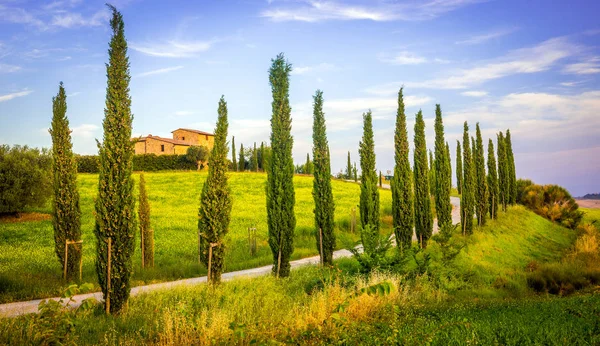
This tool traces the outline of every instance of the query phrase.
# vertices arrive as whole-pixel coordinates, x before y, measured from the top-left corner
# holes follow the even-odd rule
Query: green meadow
[[[206,275],[206,268],[198,263],[198,249],[197,216],[201,188],[206,176],[205,172],[162,172],[158,173],[146,173],[147,188],[151,207],[151,223],[155,233],[155,268],[142,270],[140,250],[133,256],[133,267],[132,286]],[[9,223],[0,222],[0,303],[57,296],[70,284],[61,279],[61,266],[54,252],[53,228],[50,220]],[[272,255],[267,242],[267,223],[265,190],[266,174],[258,173],[229,173],[229,180],[233,201],[230,230],[225,239],[226,250],[225,271],[233,271],[272,264]],[[314,232],[312,185],[312,176],[294,176],[297,223],[292,260],[318,254]],[[81,211],[82,237],[84,244],[82,282],[97,283],[95,270],[94,201],[97,192],[98,175],[80,174],[78,178]],[[337,243],[338,248],[350,247],[359,238],[357,234],[350,233],[351,210],[359,204],[359,184],[333,180],[332,184],[336,210],[335,214]],[[382,189],[380,194],[384,232],[391,232],[391,192]],[[256,227],[257,252],[253,257],[250,253],[248,227]],[[44,213],[51,213],[50,206],[34,211]],[[133,175],[137,185],[140,177],[137,173]]]

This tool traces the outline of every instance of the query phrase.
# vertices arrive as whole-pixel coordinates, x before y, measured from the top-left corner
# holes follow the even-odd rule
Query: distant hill
[[[577,198],[579,199],[587,199],[600,200],[600,193],[594,193],[590,194],[587,194],[582,197]]]

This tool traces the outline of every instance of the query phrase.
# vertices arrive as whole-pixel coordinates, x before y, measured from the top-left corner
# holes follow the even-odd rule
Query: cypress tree
[[[264,142],[261,142],[260,153],[259,168],[264,171],[265,167],[264,166],[265,155]]]
[[[428,171],[427,152],[425,134],[425,125],[421,111],[419,111],[416,116],[414,139],[415,150],[414,151],[414,177],[415,199],[414,215],[415,223],[415,229],[416,235],[422,247],[426,247],[428,239],[431,237],[433,229],[433,218],[431,208],[429,181]]]
[[[353,167],[351,163],[350,152],[351,151],[348,151],[347,162],[346,175],[346,179],[350,180],[351,179],[353,178]]]
[[[498,179],[496,162],[494,150],[493,141],[489,138],[488,149],[488,164],[487,162],[488,170],[487,180],[488,190],[488,204],[490,216],[491,219],[497,219],[497,210],[499,206],[499,194]]]
[[[461,145],[460,141],[457,140],[457,144],[456,157],[457,157],[456,170],[457,188],[458,194],[462,194],[463,178],[463,167],[462,160]]]
[[[428,174],[430,185],[429,183],[430,191],[430,195],[433,196],[435,195],[436,179],[435,165],[432,152],[429,149],[429,161],[428,170],[429,168]]]
[[[235,142],[235,136],[233,136],[232,139],[232,164],[233,168],[232,171],[238,171],[238,167],[236,155]]]
[[[220,283],[223,267],[225,251],[224,238],[228,231],[232,206],[228,184],[227,167],[228,145],[227,146],[228,118],[227,104],[222,96],[219,101],[218,110],[218,118],[215,133],[214,145],[209,160],[209,168],[208,175],[201,192],[198,226],[200,237],[200,258],[203,263],[208,266],[211,245],[212,247],[212,257],[210,261],[210,282]]]
[[[498,164],[499,186],[499,200],[502,207],[504,211],[506,211],[508,202],[508,167],[504,136],[502,132],[499,132],[497,139]]]
[[[146,190],[146,184],[144,174],[140,173],[139,192],[139,209],[138,211],[141,242],[140,240],[140,245],[142,256],[142,268],[154,266],[154,234],[150,224],[150,207]]]
[[[370,110],[363,114],[363,136],[359,146],[360,163],[362,175],[361,182],[360,204],[359,202],[361,225],[364,231],[370,225],[370,231],[374,234],[378,234],[380,225],[379,224],[380,207],[379,204],[379,191],[377,187],[377,172],[375,168],[376,160],[374,139],[372,121],[372,114]]]
[[[476,211],[478,226],[484,226],[486,222],[486,217],[488,210],[487,184],[486,179],[484,148],[479,123],[476,123],[476,152],[474,152],[474,161],[476,181],[475,199],[476,203]]]
[[[256,145],[256,142],[254,142],[253,157],[253,168],[255,172],[258,172],[259,168],[258,163],[258,153]]]
[[[409,147],[406,120],[405,107],[403,99],[403,87],[398,92],[398,106],[394,139],[395,155],[395,159],[394,174],[390,184],[392,195],[392,214],[394,231],[397,245],[401,250],[410,248],[412,240],[414,220],[412,172],[410,167],[409,156]]]
[[[357,182],[358,180],[358,173],[357,169],[356,162],[354,162],[353,169],[353,173],[354,181]]]
[[[112,31],[107,68],[107,84],[103,126],[104,135],[102,144],[98,143],[99,153],[99,174],[98,195],[95,203],[96,223],[94,232],[97,240],[96,247],[97,251],[96,268],[99,283],[106,301],[108,297],[107,310],[112,313],[119,313],[127,302],[130,292],[130,278],[132,271],[132,256],[134,252],[136,223],[135,214],[134,182],[131,176],[134,151],[131,133],[133,117],[131,113],[131,99],[129,93],[130,74],[127,53],[127,44],[124,33],[124,24],[122,16],[113,6],[108,5],[112,12],[110,23]],[[110,256],[111,260],[110,283],[107,275],[109,254],[108,250],[109,238],[111,242]]]
[[[331,182],[331,177],[330,154],[326,131],[326,127],[323,109],[323,100],[322,91],[317,90],[313,99],[313,155],[314,173],[313,188],[312,193],[315,205],[314,214],[315,214],[316,244],[323,264],[328,265],[333,265],[333,254],[336,245],[336,241],[334,231],[334,203]]]
[[[435,186],[435,201],[438,224],[440,230],[452,225],[452,218],[451,214],[452,208],[450,201],[451,183],[451,173],[449,156],[448,152],[449,150],[445,141],[444,127],[442,117],[441,107],[438,103],[436,106],[435,131],[435,169],[433,166],[430,170],[435,171],[435,178],[434,182]]]
[[[271,128],[271,155],[269,163],[266,193],[269,236],[269,244],[272,250],[274,263],[273,272],[282,278],[290,275],[290,257],[293,251],[293,239],[296,222],[294,211],[295,197],[293,181],[294,167],[292,156],[293,137],[291,135],[291,109],[289,103],[289,75],[291,71],[291,66],[285,59],[283,54],[279,54],[272,62],[269,78],[273,94]]]
[[[382,186],[383,182],[383,176],[381,171],[379,171],[379,186],[380,188],[384,187]]]
[[[449,173],[449,175],[447,179],[448,188],[451,193],[452,187],[452,172],[451,157],[450,150],[448,142],[446,142],[446,148],[447,166],[447,170]],[[450,210],[452,210],[452,205],[450,205]]]
[[[240,146],[239,156],[238,163],[238,171],[243,172],[245,171],[245,162],[244,151],[243,142]]]
[[[463,234],[473,234],[474,195],[475,184],[473,175],[474,173],[473,164],[471,154],[471,147],[469,137],[469,128],[466,120],[464,124],[463,145],[463,172],[461,208],[461,223]]]
[[[52,222],[54,231],[55,251],[60,264],[64,269],[65,261],[65,246],[68,246],[67,266],[67,279],[73,279],[78,271],[82,252],[83,244],[66,245],[66,241],[81,241],[81,233],[79,195],[76,182],[77,178],[77,168],[72,149],[71,134],[68,119],[66,115],[67,107],[65,90],[61,81],[57,96],[53,98],[53,109],[52,126],[49,131],[52,137],[53,183],[54,197],[52,203],[53,210],[52,215]]]
[[[304,171],[306,175],[307,174],[311,174],[313,173],[312,162],[310,161],[310,157],[308,152],[307,154],[307,158]]]
[[[517,184],[515,164],[510,131],[508,128],[506,132],[505,142],[505,146],[507,162],[508,170],[507,168],[508,191],[508,202],[512,205],[516,204],[517,190]]]

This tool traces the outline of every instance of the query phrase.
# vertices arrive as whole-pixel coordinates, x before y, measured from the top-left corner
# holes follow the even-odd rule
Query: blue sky
[[[268,140],[271,96],[267,73],[271,60],[282,51],[293,65],[290,90],[292,108],[295,161],[303,162],[312,145],[312,96],[317,88],[324,90],[326,118],[334,173],[345,167],[347,150],[358,163],[357,147],[362,133],[362,112],[372,108],[376,138],[377,168],[385,173],[393,168],[393,133],[397,91],[403,84],[409,122],[409,137],[413,137],[414,115],[421,108],[425,115],[429,148],[433,143],[433,122],[435,103],[441,103],[454,165],[456,142],[462,135],[462,124],[466,119],[474,131],[475,123],[480,122],[485,142],[499,131],[511,128],[518,175],[542,183],[556,183],[567,187],[574,195],[600,191],[600,29],[597,19],[600,1],[567,1],[393,0],[351,1],[281,0],[165,1],[119,0],[113,2],[124,15],[132,73],[131,90],[135,135],[171,136],[169,132],[181,126],[213,131],[219,97],[224,94],[229,106],[230,130],[238,145]],[[68,114],[73,132],[74,150],[79,153],[96,153],[95,138],[101,139],[106,80],[105,69],[109,36],[107,10],[102,1],[34,1],[0,0],[0,143],[47,147],[52,144],[47,129],[52,115],[51,100],[63,80],[68,94]]]

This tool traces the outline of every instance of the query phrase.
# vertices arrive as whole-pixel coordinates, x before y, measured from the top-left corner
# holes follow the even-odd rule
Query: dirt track
[[[596,209],[600,209],[600,200],[587,199],[583,199],[581,200],[576,200],[579,206],[583,208],[589,208]]]

